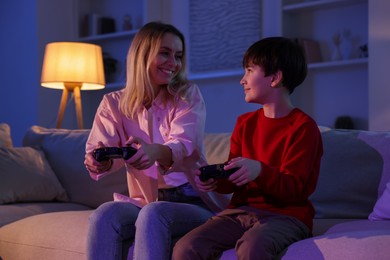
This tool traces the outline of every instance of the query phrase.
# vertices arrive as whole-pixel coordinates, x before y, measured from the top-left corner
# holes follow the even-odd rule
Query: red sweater
[[[321,157],[323,153],[322,140],[318,127],[314,120],[299,109],[295,108],[290,114],[282,118],[265,118],[263,109],[241,115],[237,120],[235,128],[232,134],[229,158],[242,157],[253,159],[261,162],[262,168],[258,177],[240,188],[227,181],[219,181],[217,191],[224,193],[234,193],[228,208],[234,208],[245,205],[260,209],[295,217],[303,222],[311,229],[315,211],[308,197],[315,189],[319,173]]]

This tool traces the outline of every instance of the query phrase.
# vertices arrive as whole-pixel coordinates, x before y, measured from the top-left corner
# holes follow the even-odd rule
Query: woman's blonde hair
[[[181,59],[182,66],[180,70],[171,81],[161,90],[166,92],[165,101],[171,98],[174,102],[177,98],[185,99],[188,88],[186,70],[186,53],[184,36],[178,29],[171,25],[158,22],[150,22],[142,27],[135,36],[129,49],[127,57],[126,86],[122,97],[119,103],[119,108],[123,114],[129,118],[135,118],[138,111],[145,105],[150,105],[155,97],[149,73],[150,66],[154,59],[158,54],[161,44],[163,36],[167,33],[171,33],[179,37],[182,42],[183,52]]]

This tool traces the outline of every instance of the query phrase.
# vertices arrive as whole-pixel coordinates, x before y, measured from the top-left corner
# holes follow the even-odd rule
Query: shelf
[[[116,39],[125,38],[129,38],[134,37],[134,35],[139,31],[137,30],[132,30],[128,31],[124,31],[112,33],[103,34],[94,36],[83,37],[79,38],[80,41],[89,42],[93,42],[109,40]]]
[[[309,63],[308,65],[308,69],[321,69],[332,68],[343,67],[368,64],[368,58],[358,58],[356,59],[343,60],[335,61],[330,61],[315,63]],[[188,79],[191,80],[214,79],[221,78],[225,78],[239,76],[243,76],[245,72],[243,69],[236,69],[238,70],[221,71],[215,72],[199,73],[189,74]]]
[[[311,69],[331,68],[338,67],[358,65],[361,65],[368,64],[368,58],[357,58],[359,59],[354,59],[335,61],[329,61],[325,62],[313,63],[308,64],[308,68]]]
[[[304,2],[293,4],[287,4],[283,6],[283,11],[288,12],[294,12],[312,10],[327,8],[336,7],[340,7],[344,5],[348,5],[362,3],[367,3],[368,0],[315,0],[308,2]]]
[[[243,76],[245,72],[244,69],[238,69],[236,70],[219,71],[215,72],[197,73],[191,74],[190,72],[188,78],[190,80],[210,79],[223,78],[238,76]]]

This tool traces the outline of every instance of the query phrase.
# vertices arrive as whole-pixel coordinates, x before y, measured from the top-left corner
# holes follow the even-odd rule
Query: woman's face
[[[150,76],[153,86],[159,86],[168,84],[180,70],[182,66],[183,48],[183,44],[180,38],[174,34],[170,33],[167,33],[163,36],[159,50],[157,55],[151,64],[149,72],[150,72]]]

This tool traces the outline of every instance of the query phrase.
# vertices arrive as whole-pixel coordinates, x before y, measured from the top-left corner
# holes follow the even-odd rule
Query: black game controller
[[[232,174],[240,168],[233,168],[228,170],[224,170],[224,166],[228,164],[224,163],[221,163],[223,164],[216,164],[200,167],[199,169],[201,173],[199,177],[202,182],[206,181],[211,178],[216,179],[220,179],[227,178]]]
[[[106,147],[95,149],[93,152],[94,158],[98,161],[108,160],[111,159],[122,158],[126,160],[133,156],[137,151],[138,150],[130,146],[125,146],[127,147]]]

